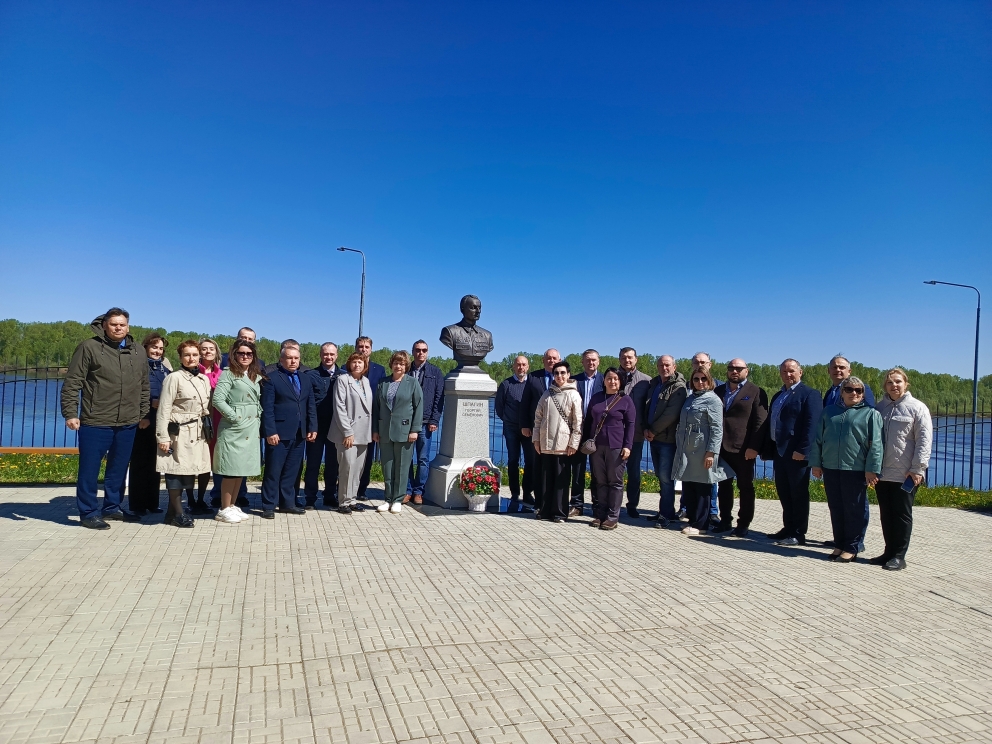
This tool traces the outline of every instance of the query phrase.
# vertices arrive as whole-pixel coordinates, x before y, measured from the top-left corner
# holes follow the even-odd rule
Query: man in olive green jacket
[[[76,497],[82,525],[92,529],[109,529],[106,520],[137,521],[137,517],[121,509],[122,493],[137,424],[150,410],[150,389],[147,357],[143,347],[136,344],[129,332],[129,314],[120,308],[112,308],[91,323],[94,337],[79,344],[75,350],[61,392],[61,408],[68,427],[78,432],[79,460]],[[97,498],[97,482],[101,461],[107,456],[104,486],[104,503],[101,510]]]

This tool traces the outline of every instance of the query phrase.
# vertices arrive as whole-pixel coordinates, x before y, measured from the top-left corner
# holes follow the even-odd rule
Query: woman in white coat
[[[567,362],[562,361],[555,364],[552,370],[553,382],[538,402],[532,439],[535,451],[541,459],[541,466],[544,479],[544,500],[536,518],[561,523],[568,519],[571,478],[570,459],[578,449],[582,431],[582,402],[574,382],[570,381],[570,370]]]
[[[156,419],[156,439],[158,443],[157,470],[164,474],[169,497],[169,505],[163,522],[178,527],[193,528],[193,521],[184,511],[182,505],[182,492],[187,489],[192,504],[195,484],[201,474],[210,472],[210,455],[207,426],[212,428],[210,421],[210,407],[211,390],[209,382],[199,371],[199,350],[196,341],[186,340],[178,346],[181,368],[164,379]]]
[[[340,376],[334,384],[333,416],[327,436],[336,446],[339,469],[338,479],[339,487],[339,513],[350,514],[360,506],[357,502],[357,494],[369,444],[372,440],[372,418],[373,396],[369,381],[365,374],[365,357],[355,352],[347,360],[346,367],[348,374]]]

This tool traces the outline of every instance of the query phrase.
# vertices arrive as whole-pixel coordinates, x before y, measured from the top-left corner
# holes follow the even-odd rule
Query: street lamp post
[[[362,255],[362,279],[361,290],[360,311],[359,328],[358,337],[363,336],[364,304],[365,296],[366,272],[366,261],[365,254],[360,250],[344,247],[337,248],[341,252],[353,252]]]
[[[929,285],[945,285],[973,289],[978,296],[978,301],[976,313],[976,329],[973,376],[973,401],[971,438],[970,445],[970,461],[969,488],[974,488],[974,479],[978,398],[978,369],[979,347],[979,336],[981,305],[981,293],[975,286],[932,280],[923,282]]]

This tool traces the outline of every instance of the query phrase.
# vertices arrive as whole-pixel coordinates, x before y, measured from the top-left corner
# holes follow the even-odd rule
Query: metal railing
[[[56,448],[77,446],[78,435],[66,427],[60,411],[60,394],[66,367],[57,363],[43,366],[22,364],[0,370],[0,447]],[[928,478],[929,485],[965,486],[969,482],[970,468],[971,419],[970,406],[959,404],[939,407],[933,412],[934,438]],[[992,490],[992,411],[984,399],[979,406],[979,416],[976,428],[976,455],[974,481],[976,490]],[[490,399],[489,411],[490,451],[494,462],[505,464],[507,459],[501,421],[495,416],[494,401]],[[756,477],[769,479],[773,477],[773,464],[759,459],[756,468]],[[642,472],[654,472],[648,448],[646,446],[642,459]],[[436,454],[441,440],[440,430],[431,438],[430,457]]]

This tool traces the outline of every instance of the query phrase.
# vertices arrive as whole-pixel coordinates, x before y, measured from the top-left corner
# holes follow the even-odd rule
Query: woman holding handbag
[[[558,523],[566,521],[569,509],[571,472],[568,458],[575,454],[580,442],[582,426],[582,402],[574,382],[570,381],[569,365],[564,361],[556,363],[552,370],[552,382],[539,401],[536,412],[532,438],[536,454],[541,458],[541,472],[544,478],[544,500],[536,519],[544,519]]]
[[[156,439],[158,443],[157,471],[163,473],[169,497],[169,506],[164,519],[164,523],[183,528],[193,528],[193,521],[184,511],[182,505],[182,492],[188,490],[190,504],[195,503],[193,491],[197,477],[210,471],[210,456],[208,440],[213,435],[209,409],[211,393],[209,382],[199,371],[199,350],[196,341],[188,340],[180,344],[177,350],[182,367],[166,377],[163,383],[156,419]]]
[[[605,530],[617,529],[623,495],[623,479],[625,467],[633,444],[636,419],[636,411],[632,399],[621,392],[621,383],[619,371],[611,366],[604,374],[604,391],[596,393],[591,398],[583,424],[583,440],[580,451],[590,456],[593,481],[599,495],[596,511],[591,526]]]

